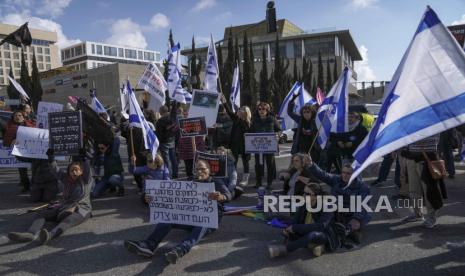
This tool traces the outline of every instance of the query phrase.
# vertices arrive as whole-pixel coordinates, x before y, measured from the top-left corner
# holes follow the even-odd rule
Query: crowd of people
[[[142,129],[129,127],[129,122],[122,117],[120,123],[116,124],[115,113],[111,117],[114,138],[112,142],[95,139],[92,144],[86,143],[79,156],[75,156],[66,169],[58,169],[52,149],[47,152],[48,160],[17,158],[22,161],[31,163],[31,181],[25,168],[18,169],[23,192],[30,192],[32,201],[51,202],[46,210],[37,212],[32,225],[25,231],[8,233],[11,241],[28,242],[38,239],[44,244],[61,235],[64,231],[89,219],[92,213],[91,201],[113,191],[118,196],[124,196],[125,173],[120,154],[120,136],[124,137],[127,144],[129,171],[137,185],[142,201],[146,203],[151,202],[151,197],[145,193],[145,180],[158,180],[183,179],[214,183],[216,192],[209,194],[209,199],[218,201],[219,221],[223,215],[223,204],[240,197],[250,182],[250,168],[251,154],[245,152],[244,133],[278,133],[282,130],[279,120],[268,103],[260,102],[252,109],[244,105],[234,112],[222,96],[216,124],[208,131],[208,135],[195,137],[180,137],[178,119],[188,117],[189,106],[175,103],[169,106],[162,106],[157,113],[146,109],[145,117],[151,124],[159,140],[158,153],[154,157],[145,149]],[[307,104],[294,114],[294,103],[295,96],[288,106],[288,114],[295,122],[294,137],[291,151],[292,157],[289,166],[278,173],[274,154],[254,154],[255,164],[255,183],[251,183],[256,189],[261,187],[266,176],[266,189],[282,190],[281,194],[294,196],[301,195],[310,197],[312,206],[316,203],[316,197],[328,194],[342,196],[344,206],[348,208],[350,196],[368,197],[370,189],[359,176],[348,186],[353,170],[351,166],[352,155],[367,134],[366,115],[352,110],[348,113],[349,132],[331,135],[326,149],[321,149],[316,141],[319,130],[315,123],[317,109],[315,105]],[[384,157],[377,180],[370,185],[378,185],[387,179],[392,163],[396,164],[395,182],[399,187],[399,195],[395,198],[409,198],[413,200],[425,200],[426,214],[417,206],[403,222],[408,222],[423,219],[425,227],[430,228],[436,224],[437,213],[447,195],[443,179],[435,179],[428,174],[427,161],[445,158],[449,178],[454,178],[455,173],[452,153],[456,132],[452,131],[429,137]],[[283,244],[269,246],[270,257],[281,256],[301,248],[311,248],[316,257],[326,251],[331,252],[343,247],[350,248],[360,243],[361,232],[371,219],[371,215],[365,211],[357,212],[309,212],[304,206],[289,216],[292,220],[282,233],[284,240]],[[189,230],[189,235],[165,255],[167,262],[175,263],[205,236],[215,230],[210,228],[172,224],[157,224],[154,230],[146,239],[138,241],[126,240],[125,247],[131,252],[147,257],[151,257],[161,241],[174,227]],[[27,103],[13,113],[4,133],[3,142],[5,146],[14,146],[18,126],[35,127],[34,114]],[[213,177],[208,162],[194,159],[196,151],[227,155],[227,177]],[[44,228],[45,220],[58,223],[50,232]],[[237,166],[238,160],[242,160],[243,172],[239,178]],[[278,176],[283,182],[283,187],[277,187],[275,180]],[[184,164],[184,172],[179,165],[181,159]]]

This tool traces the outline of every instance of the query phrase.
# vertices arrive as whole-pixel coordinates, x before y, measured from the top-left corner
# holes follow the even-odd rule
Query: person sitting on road
[[[32,175],[31,180],[32,180],[31,191],[31,200],[34,202],[50,202],[56,199],[58,192],[59,194],[58,182],[56,178],[51,169],[49,162],[47,160],[39,159],[32,159],[31,166]]]
[[[136,254],[146,257],[152,257],[156,248],[165,237],[173,228],[184,229],[190,231],[190,235],[169,251],[164,255],[167,261],[172,264],[176,263],[178,259],[186,254],[207,234],[215,231],[215,229],[196,226],[182,225],[176,224],[158,223],[150,236],[146,240],[136,241],[126,240],[124,244],[127,250]],[[208,196],[210,200],[216,200],[218,203],[218,220],[220,223],[224,208],[223,203],[231,200],[232,196],[222,179],[217,178],[213,180],[210,176],[210,169],[209,164],[205,161],[199,160],[196,165],[196,182],[207,183],[213,182],[215,185],[215,192],[209,194]],[[149,202],[153,199],[149,196],[146,196],[146,201]]]
[[[308,212],[306,205],[299,207],[294,218],[294,223],[288,227],[284,229],[282,233],[285,238],[284,245],[269,245],[268,248],[271,259],[272,258],[285,255],[289,252],[292,252],[300,248],[308,248],[312,249],[314,256],[320,256],[326,250],[331,252],[337,250],[341,245],[341,241],[335,230],[334,219],[334,212],[324,212],[322,209],[317,212]],[[319,184],[315,183],[305,184],[303,196],[310,196],[310,203],[314,208],[317,203],[317,198],[326,195]]]
[[[219,154],[226,155],[227,161],[227,177],[223,178],[229,190],[233,196],[234,200],[235,199],[241,196],[244,192],[244,186],[246,185],[237,184],[238,176],[236,166],[234,161],[234,157],[231,155],[230,150],[222,146],[221,146],[217,148],[216,153]]]
[[[92,197],[97,198],[103,195],[103,194],[107,189],[114,188],[112,189],[118,188],[117,196],[124,196],[124,186],[123,181],[124,179],[122,162],[119,153],[119,144],[120,142],[118,137],[115,137],[112,145],[105,143],[98,143],[98,151],[95,157],[94,162],[95,172],[99,175],[103,166],[103,176],[99,179],[96,180],[96,184],[92,192]]]
[[[303,195],[304,191],[304,188],[306,184],[313,180],[313,176],[304,170],[305,166],[305,154],[298,153],[293,155],[291,161],[291,165],[289,169],[281,172],[279,175],[280,179],[284,180],[284,187],[283,194],[292,196],[295,195]]]
[[[349,162],[342,165],[341,175],[331,174],[324,171],[308,157],[308,163],[310,165],[306,168],[314,177],[327,184],[331,187],[331,194],[335,196],[343,196],[343,208],[350,208],[350,197],[355,196],[360,196],[362,201],[371,193],[369,188],[358,176],[348,187],[348,183],[353,172],[353,169]],[[336,226],[339,234],[343,237],[347,237],[357,244],[360,243],[360,231],[371,219],[371,215],[364,208],[359,212],[340,212],[336,214]],[[342,241],[346,247],[353,247],[353,244],[344,240]]]
[[[60,169],[54,160],[54,153],[52,149],[48,149],[47,153],[51,167],[57,179],[63,183],[63,198],[61,202],[50,206],[50,208],[39,212],[32,224],[26,232],[10,232],[8,236],[10,240],[20,242],[30,242],[38,238],[43,245],[51,240],[56,238],[68,229],[78,225],[90,218],[92,209],[90,197],[91,188],[93,185],[93,178],[89,162],[85,160],[85,150],[82,149],[79,157],[73,157],[73,161],[69,164],[67,169]],[[50,232],[47,229],[43,228],[46,221],[52,221],[58,223]]]

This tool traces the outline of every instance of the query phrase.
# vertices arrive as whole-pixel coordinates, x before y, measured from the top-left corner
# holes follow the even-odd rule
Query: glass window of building
[[[71,53],[70,49],[66,49],[65,52],[65,59],[69,59],[71,57]]]
[[[50,70],[51,68],[51,64],[46,64],[46,70]]]
[[[17,46],[13,45],[11,46],[13,51],[18,51],[19,49]]]
[[[155,59],[156,61],[160,61],[160,54],[158,53],[155,54]]]
[[[117,56],[117,48],[115,47],[104,46],[104,54],[108,56]]]
[[[3,76],[5,74],[3,72],[3,68],[0,67],[0,76]]]
[[[48,55],[50,55],[50,48],[44,48],[44,53]]]
[[[3,44],[4,51],[5,50],[9,50],[10,49],[10,45],[7,43]]]
[[[98,55],[102,55],[103,54],[102,49],[102,45],[96,45],[97,53]]]
[[[40,62],[39,64],[38,62],[38,68],[39,70],[43,70],[44,68],[44,64]]]
[[[44,51],[42,51],[42,47],[36,47],[37,51],[37,53],[41,53],[40,54]]]
[[[15,59],[19,60],[20,56],[20,54],[18,53],[13,53],[13,59]]]
[[[135,50],[125,49],[125,56],[126,58],[137,59],[137,51]]]
[[[123,57],[124,59],[124,49],[122,48],[118,48],[118,57]]]
[[[43,56],[42,55],[38,55],[37,57],[37,61],[42,62],[43,62]]]
[[[138,51],[138,58],[139,60],[143,60],[143,52],[142,51]]]
[[[92,54],[95,54],[95,44],[91,44],[91,48]]]
[[[293,42],[294,52],[294,58],[301,58],[302,56],[302,41],[300,40],[296,40]]]
[[[74,48],[75,52],[75,56],[79,56],[82,55],[82,46],[80,45]]]
[[[21,77],[20,76],[20,69],[16,69],[18,70],[14,70],[14,74],[15,78]]]
[[[10,59],[11,57],[10,53],[11,52],[8,51],[4,52],[4,54],[5,58]]]
[[[50,62],[51,60],[50,56],[45,56],[45,60],[46,62]]]
[[[81,67],[78,69],[82,71],[86,70],[86,63],[82,63],[78,66]]]
[[[14,61],[14,63],[13,63],[15,68],[20,68],[21,66],[19,61]]]
[[[9,60],[5,60],[5,67],[10,68],[11,66],[11,61]]]

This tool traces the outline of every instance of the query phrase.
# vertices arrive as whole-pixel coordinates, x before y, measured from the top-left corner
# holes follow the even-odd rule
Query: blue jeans
[[[179,252],[183,255],[187,254],[191,249],[194,246],[206,235],[216,230],[215,229],[196,226],[182,225],[178,224],[174,224],[158,223],[151,235],[147,238],[146,242],[152,250],[156,249],[160,243],[172,229],[181,229],[185,230],[190,231],[189,235],[179,244],[176,247],[182,252]]]
[[[99,181],[97,181],[94,188],[92,192],[92,197],[97,198],[103,195],[103,194],[106,190],[110,188],[123,187],[123,182],[124,178],[123,175],[112,175],[109,177],[104,177]]]
[[[159,150],[163,160],[165,164],[166,164],[173,179],[178,178],[178,163],[177,161],[175,147],[167,144],[161,144],[158,150]]]

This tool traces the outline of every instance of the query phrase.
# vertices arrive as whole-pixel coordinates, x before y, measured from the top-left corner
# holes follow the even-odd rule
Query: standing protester
[[[49,149],[47,153],[52,170],[55,174],[57,179],[62,182],[64,187],[63,192],[63,200],[58,204],[38,213],[35,220],[26,232],[10,232],[8,236],[10,240],[21,242],[31,242],[39,237],[41,244],[45,244],[52,239],[56,238],[68,229],[82,223],[90,217],[92,210],[90,196],[91,188],[93,185],[93,180],[89,162],[85,160],[85,149],[81,150],[80,157],[74,159],[68,166],[66,170],[59,168],[54,160],[53,150]],[[52,221],[58,224],[49,232],[47,229],[43,228],[46,221]]]
[[[349,163],[345,163],[342,168],[340,175],[330,174],[322,170],[311,160],[308,160],[309,166],[306,168],[314,177],[327,184],[331,187],[331,194],[334,196],[343,196],[343,208],[350,208],[350,197],[355,196],[360,196],[362,201],[370,194],[370,190],[359,177],[353,180],[351,184],[347,186],[353,171],[353,169]],[[356,243],[360,243],[360,232],[368,223],[371,219],[371,214],[363,208],[358,212],[340,212],[336,214],[336,228],[338,232],[343,238],[343,243],[350,248],[351,244],[344,241],[346,236]]]
[[[231,135],[232,127],[233,123],[230,117],[226,111],[224,105],[220,105],[214,130],[213,139],[213,148],[215,149],[221,146],[226,147],[230,146],[231,139]]]
[[[172,229],[183,229],[190,232],[188,236],[177,245],[166,253],[165,252],[165,257],[168,262],[172,264],[176,263],[178,259],[186,254],[206,235],[216,230],[215,229],[202,227],[176,224],[158,223],[150,236],[146,240],[138,241],[134,241],[126,240],[124,244],[129,251],[145,257],[152,257],[154,252],[161,242]],[[215,192],[209,194],[208,197],[211,200],[216,200],[218,203],[218,222],[220,222],[223,214],[224,208],[223,203],[230,201],[232,197],[228,189],[222,180],[218,178],[213,180],[210,176],[210,168],[207,162],[199,160],[196,165],[196,182],[205,183],[209,183],[213,182],[215,185]],[[153,199],[147,196],[145,201],[149,202]]]
[[[454,148],[458,148],[457,132],[455,128],[450,129],[440,133],[439,146],[439,151],[445,162],[447,172],[450,179],[455,178],[455,169],[453,152]]]
[[[24,113],[20,110],[16,110],[18,111],[13,112],[11,118],[7,124],[4,136],[3,137],[3,142],[4,146],[9,147],[13,147],[16,141],[16,137],[17,131],[19,126],[32,127],[36,127],[32,121],[28,120],[24,117]],[[27,193],[30,189],[30,181],[27,172],[27,168],[18,168],[19,173],[20,177],[20,183],[22,187],[21,193]],[[17,159],[23,161],[28,161],[28,159],[22,158]]]
[[[285,238],[285,241],[283,245],[269,245],[268,248],[271,259],[272,258],[285,255],[289,252],[292,252],[300,248],[311,248],[314,256],[321,256],[325,249],[331,252],[336,250],[341,247],[341,242],[335,230],[334,217],[334,212],[325,212],[321,210],[317,212],[308,212],[305,205],[298,209],[292,225],[283,230],[282,234]],[[312,183],[304,186],[303,195],[310,197],[310,201],[311,207],[315,207],[317,203],[317,198],[326,195],[326,194],[319,185],[315,183]]]
[[[96,174],[100,176],[101,170],[103,166],[103,176],[97,180],[93,191],[92,192],[92,197],[95,198],[102,196],[105,191],[110,188],[118,188],[117,196],[124,196],[124,186],[123,182],[124,178],[123,173],[123,168],[121,160],[119,153],[119,146],[120,142],[118,137],[115,137],[113,144],[102,143],[98,143],[98,150],[94,160],[94,165]]]
[[[25,119],[28,120],[33,121],[35,124],[36,117],[34,113],[33,112],[32,107],[28,104],[21,104],[20,107],[20,109],[23,113]]]
[[[290,118],[292,118],[298,125],[297,129],[296,138],[293,142],[291,152],[292,154],[299,153],[308,153],[313,142],[313,146],[310,153],[313,160],[319,160],[321,150],[315,140],[318,135],[318,130],[315,123],[315,119],[316,111],[313,105],[309,104],[305,104],[300,111],[300,115],[295,115],[294,110],[295,105],[294,100],[300,95],[294,95],[288,105],[287,112]]]
[[[161,117],[156,123],[156,131],[157,137],[159,141],[159,147],[158,149],[162,157],[164,162],[167,166],[171,174],[171,178],[178,178],[178,163],[176,155],[175,141],[176,137],[176,133],[178,130],[177,123],[177,119],[176,108],[172,108],[171,114],[167,106],[161,106],[159,110]]]
[[[248,183],[249,175],[249,168],[250,154],[245,154],[245,141],[244,134],[250,131],[251,123],[251,113],[249,107],[243,105],[235,114],[228,105],[223,95],[222,99],[222,103],[226,111],[232,120],[233,122],[231,130],[231,138],[229,148],[230,148],[234,158],[236,168],[239,159],[239,155],[241,156],[243,167],[244,173],[241,180],[240,185],[245,187]]]
[[[255,133],[270,133],[277,132],[281,131],[279,123],[276,119],[271,113],[271,108],[268,103],[260,102],[257,107],[257,113],[253,116],[251,125],[250,132]],[[267,169],[267,189],[271,189],[272,182],[276,177],[276,166],[274,156],[274,154],[263,154],[263,159],[261,163],[259,154],[255,154],[255,159],[256,183],[255,187],[257,188],[262,185],[262,178],[264,175],[264,163],[266,163]]]
[[[129,126],[129,121],[121,117],[121,125],[120,123],[121,134],[126,140],[127,146],[128,158],[134,155],[136,156],[136,166],[146,166],[147,164],[146,152],[142,130],[141,128],[133,127]],[[134,175],[134,179],[140,191],[142,191],[143,183],[143,177],[140,175]],[[132,162],[129,162],[129,166],[132,166]],[[131,128],[132,128],[132,137],[131,134]]]
[[[428,170],[426,157],[430,160],[438,160],[438,152],[439,134],[424,139],[410,145],[400,153],[406,158],[406,162],[410,197],[412,201],[411,206],[411,214],[403,219],[404,222],[411,222],[423,219],[423,226],[427,228],[433,228],[436,224],[437,212],[443,205],[443,200],[446,196],[443,180],[434,180]],[[426,206],[426,213],[422,214],[422,206]]]

